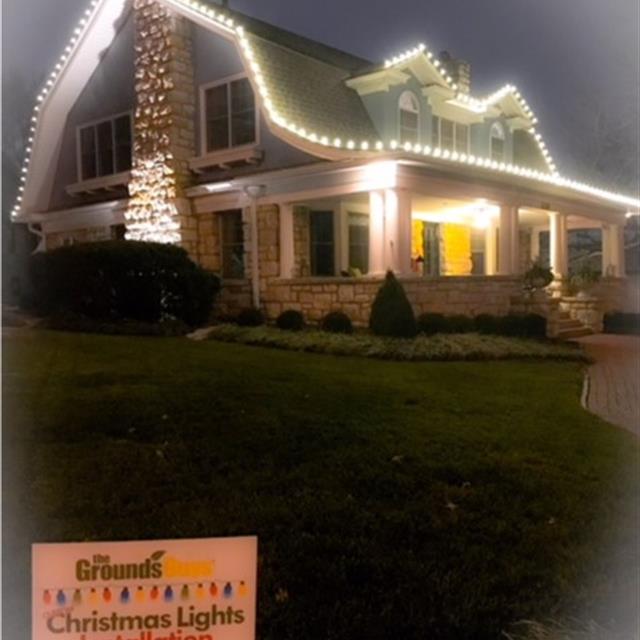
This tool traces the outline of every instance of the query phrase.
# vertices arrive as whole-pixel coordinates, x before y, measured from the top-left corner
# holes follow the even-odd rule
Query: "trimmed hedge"
[[[382,336],[412,338],[417,334],[417,327],[414,313],[403,287],[392,272],[388,271],[384,282],[378,291],[372,306],[369,325],[372,332],[376,335]]]
[[[350,318],[344,313],[337,310],[326,315],[321,321],[320,325],[322,330],[329,333],[344,334],[349,334],[353,333],[353,325]]]
[[[28,269],[29,287],[25,307],[41,316],[71,314],[96,320],[114,322],[128,320],[146,323],[156,323],[170,319],[178,320],[191,327],[201,326],[209,319],[215,298],[220,288],[219,279],[206,271],[192,261],[185,250],[177,246],[157,243],[112,241],[108,242],[81,244],[31,256]]]
[[[244,327],[255,327],[263,325],[267,322],[264,314],[260,309],[252,308],[247,308],[240,311],[235,318],[235,324]]]
[[[495,316],[488,314],[481,314],[474,318],[462,315],[447,316],[436,313],[426,313],[419,316],[417,321],[419,332],[426,335],[447,334],[460,334],[476,332],[487,335],[501,335],[511,337],[536,338],[542,338],[546,337],[547,322],[545,317],[535,314],[511,314],[504,316]]]
[[[286,310],[277,317],[276,325],[279,329],[289,331],[302,331],[306,325],[304,317],[298,310]]]
[[[611,312],[604,315],[604,332],[612,334],[640,335],[640,314],[634,313]]]

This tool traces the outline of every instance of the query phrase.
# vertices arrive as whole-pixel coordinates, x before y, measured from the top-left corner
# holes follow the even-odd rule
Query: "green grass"
[[[635,603],[637,486],[628,482],[638,460],[638,441],[581,410],[579,403],[582,373],[576,362],[403,363],[312,355],[213,342],[18,331],[4,343],[4,637],[28,638],[29,545],[35,541],[141,539],[259,534],[259,639],[268,640],[495,639],[516,620],[586,614],[604,624],[627,625]]]
[[[266,326],[246,327],[223,323],[210,329],[209,339],[218,341],[287,350],[341,356],[356,356],[376,359],[419,362],[424,361],[466,361],[527,359],[536,360],[559,360],[579,362],[586,362],[587,358],[584,352],[575,346],[567,343],[555,343],[550,341],[475,334],[440,334],[432,336],[420,335],[412,339],[382,337],[363,332],[350,335],[329,333],[313,329],[295,332]]]

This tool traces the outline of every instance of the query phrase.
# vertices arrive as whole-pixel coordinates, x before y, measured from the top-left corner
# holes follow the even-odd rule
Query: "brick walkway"
[[[586,405],[589,410],[608,421],[631,431],[640,437],[640,336],[596,335],[578,339],[596,361],[588,370],[589,381]]]

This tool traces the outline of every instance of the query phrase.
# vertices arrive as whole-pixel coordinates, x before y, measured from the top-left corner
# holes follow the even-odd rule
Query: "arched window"
[[[490,151],[491,159],[499,162],[503,162],[505,157],[505,132],[503,127],[500,123],[496,122],[491,126],[491,138],[490,142],[491,146]]]
[[[415,95],[411,91],[406,91],[400,96],[399,105],[400,141],[402,144],[407,142],[414,143],[419,142],[419,102]]]

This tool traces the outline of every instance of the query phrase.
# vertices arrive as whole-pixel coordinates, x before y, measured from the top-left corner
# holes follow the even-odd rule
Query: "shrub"
[[[416,320],[410,303],[402,286],[391,271],[389,271],[383,284],[378,291],[372,307],[369,325],[372,332],[377,335],[408,338],[413,337],[417,334]]]
[[[265,317],[262,311],[256,308],[245,308],[240,311],[235,318],[235,323],[240,326],[245,327],[256,327],[265,324]]]
[[[546,326],[547,322],[545,318],[536,314],[529,314],[525,315],[517,314],[510,314],[501,318],[499,324],[499,333],[506,336],[517,337],[542,338],[546,336]]]
[[[446,319],[446,332],[456,334],[471,333],[475,331],[475,325],[472,318],[464,315],[453,315]]]
[[[326,332],[341,334],[349,334],[353,333],[353,326],[349,316],[342,312],[335,311],[326,315],[321,322],[321,329]]]
[[[526,290],[533,291],[545,288],[553,282],[554,276],[551,268],[544,266],[538,262],[534,262],[524,275],[524,285]]]
[[[299,311],[293,310],[286,310],[277,317],[276,325],[280,330],[295,331],[300,331],[304,329],[306,322],[305,324],[304,316]]]
[[[433,335],[446,332],[446,327],[447,321],[445,315],[438,313],[422,313],[417,319],[417,323],[418,331],[426,335]]]
[[[28,269],[29,288],[26,306],[37,314],[45,316],[68,313],[98,320],[118,321],[131,320],[146,323],[157,323],[166,319],[177,319],[191,326],[199,326],[209,319],[214,300],[220,286],[219,280],[191,261],[186,251],[176,246],[156,243],[113,241],[109,242],[81,244],[31,256]]]
[[[474,322],[476,331],[482,334],[500,334],[500,318],[490,314],[481,314],[475,317]]]
[[[612,334],[621,334],[636,335],[640,334],[640,314],[634,313],[611,312],[604,315],[604,332]]]

